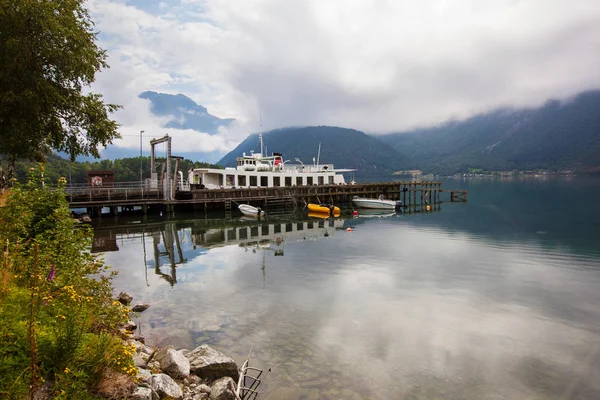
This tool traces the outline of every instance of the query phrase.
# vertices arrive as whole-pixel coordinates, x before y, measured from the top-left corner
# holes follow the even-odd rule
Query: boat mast
[[[318,171],[320,156],[321,142],[319,142],[318,152],[316,164],[316,165]]]
[[[262,129],[262,115],[260,115],[260,132],[259,136],[260,140],[260,146],[261,152],[260,150],[261,156],[262,157],[264,157],[263,150],[263,146]]]

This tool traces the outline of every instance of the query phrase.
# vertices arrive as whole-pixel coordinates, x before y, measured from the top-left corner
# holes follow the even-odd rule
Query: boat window
[[[260,183],[261,181],[261,186],[263,187],[267,187],[268,185],[268,177],[266,176],[261,176]]]
[[[242,227],[244,228],[240,228],[238,237],[240,240],[247,239],[248,237],[248,231],[246,227]]]
[[[250,182],[249,186],[254,187],[258,186],[257,185],[257,176],[250,176]]]
[[[258,237],[259,233],[258,225],[250,228],[250,236],[253,237]]]
[[[262,236],[266,236],[269,235],[269,226],[268,224],[265,224],[261,225],[261,234]]]
[[[292,223],[288,223],[286,224],[285,225],[285,231],[288,232],[293,232],[293,225]]]
[[[236,234],[236,230],[234,229],[230,229],[232,230],[228,230],[226,233],[228,240],[236,240],[237,238]]]
[[[246,177],[245,175],[242,175],[238,176],[238,186],[245,186],[247,185],[246,181]]]
[[[235,184],[235,176],[233,175],[228,175],[230,174],[226,175],[226,185],[229,186],[234,186]]]
[[[296,225],[297,232],[298,231],[303,231],[303,222],[298,222]]]
[[[280,185],[280,177],[273,177],[273,186],[275,187],[279,187]]]
[[[313,185],[313,177],[307,177],[307,185]]]
[[[290,177],[285,177],[285,186],[287,187],[292,186],[292,178]]]
[[[328,179],[328,183],[330,184],[334,184],[334,176],[329,176]]]
[[[274,233],[281,233],[281,224],[275,224],[274,227]]]
[[[303,177],[296,177],[296,184],[297,186],[301,186],[303,185],[302,178]]]
[[[318,176],[318,185],[323,185],[324,183],[324,177],[322,176]]]

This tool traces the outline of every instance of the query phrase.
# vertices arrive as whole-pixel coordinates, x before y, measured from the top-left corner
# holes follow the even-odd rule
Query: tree
[[[108,116],[120,106],[104,103],[101,95],[89,92],[88,87],[94,82],[96,73],[103,68],[107,68],[106,52],[96,45],[97,33],[82,0],[0,0],[0,152],[8,155],[7,179],[11,179],[16,159],[43,161],[51,149],[67,152],[73,161],[77,155],[92,155],[99,158],[98,146],[105,146],[118,136],[118,124]]]

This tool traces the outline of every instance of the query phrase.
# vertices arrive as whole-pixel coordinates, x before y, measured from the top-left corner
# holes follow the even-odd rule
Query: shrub
[[[109,369],[116,373],[133,375],[136,371],[132,364],[131,351],[117,336],[117,328],[126,322],[129,316],[129,310],[113,299],[111,281],[113,275],[103,263],[91,253],[91,229],[80,226],[72,219],[61,183],[57,189],[48,188],[42,182],[43,170],[30,172],[28,183],[23,187],[18,186],[13,189],[4,206],[0,208],[0,238],[2,245],[2,256],[0,260],[0,371],[0,398],[23,398],[25,394],[35,392],[43,382],[51,382],[56,398],[83,398],[94,393],[102,377]]]

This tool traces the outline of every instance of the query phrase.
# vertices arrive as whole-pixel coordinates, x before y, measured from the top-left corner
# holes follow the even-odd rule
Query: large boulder
[[[227,376],[214,381],[211,387],[210,400],[235,400],[238,398],[236,394],[236,385],[234,381],[229,377]]]
[[[207,345],[202,345],[186,354],[186,356],[190,363],[190,371],[201,378],[209,380],[225,377],[229,377],[237,382],[239,375],[238,368],[234,360],[228,357]]]
[[[177,378],[184,378],[190,375],[190,361],[180,352],[170,346],[156,352],[153,359],[159,362],[162,370],[171,376]]]
[[[149,383],[152,389],[158,393],[161,398],[166,397],[177,399],[181,399],[183,395],[182,389],[179,386],[171,377],[165,374],[155,374],[149,379]]]

